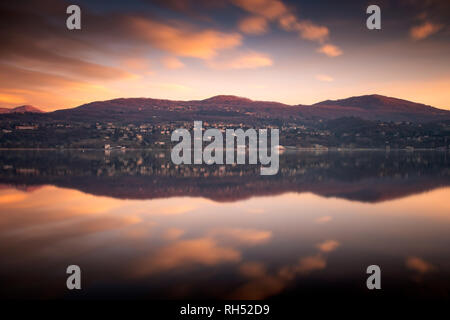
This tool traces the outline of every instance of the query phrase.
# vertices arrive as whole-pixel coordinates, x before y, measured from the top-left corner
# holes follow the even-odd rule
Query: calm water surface
[[[433,298],[450,299],[450,155],[444,152],[329,152],[323,153],[301,152],[286,153],[281,156],[279,175],[271,177],[260,177],[258,167],[201,167],[197,166],[174,167],[165,152],[135,151],[105,153],[97,151],[0,151],[0,297],[5,298],[72,298],[65,286],[67,265],[75,264],[81,266],[83,291],[77,297],[90,298],[134,298],[165,299],[180,298],[249,299],[295,297],[305,294],[367,295],[365,269],[372,264],[380,265],[382,272],[382,293],[392,297]]]

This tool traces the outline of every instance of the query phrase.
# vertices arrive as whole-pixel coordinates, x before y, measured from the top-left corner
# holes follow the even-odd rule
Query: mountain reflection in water
[[[170,154],[158,151],[115,151],[108,153],[97,151],[0,151],[0,282],[0,297],[30,298],[145,298],[156,299],[179,298],[226,298],[249,299],[334,295],[366,295],[366,266],[379,264],[382,271],[382,291],[386,296],[449,298],[450,286],[450,187],[449,155],[444,152],[285,152],[280,159],[280,173],[275,176],[260,176],[258,166],[173,166],[170,161]],[[66,288],[66,266],[77,263],[82,269],[82,292],[69,292]]]
[[[255,165],[200,165],[188,165],[176,166],[171,163],[169,152],[159,151],[115,151],[111,152],[93,151],[0,151],[0,183],[25,188],[47,185],[76,189],[87,193],[124,199],[146,199],[165,198],[177,196],[196,196],[224,202],[241,200],[256,196],[276,195],[288,192],[308,192],[327,197],[335,197],[364,202],[377,202],[405,196],[449,185],[450,181],[450,155],[445,152],[366,152],[362,151],[346,152],[290,152],[282,154],[280,160],[280,172],[275,176],[261,176],[259,167]]]

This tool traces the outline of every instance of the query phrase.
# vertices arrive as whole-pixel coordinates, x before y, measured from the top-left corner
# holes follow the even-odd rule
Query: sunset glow
[[[450,96],[450,49],[448,19],[449,6],[447,1],[412,2],[407,1],[382,7],[382,30],[368,30],[365,26],[365,4],[354,1],[337,4],[333,0],[315,4],[305,1],[297,2],[285,0],[157,1],[135,1],[113,5],[106,10],[94,1],[76,1],[82,11],[82,30],[67,30],[65,9],[69,3],[64,1],[48,0],[41,1],[39,11],[25,2],[1,4],[0,35],[2,44],[0,51],[0,107],[14,107],[21,104],[32,104],[46,111],[75,107],[84,103],[121,97],[147,97],[185,100],[206,98],[220,94],[232,94],[258,100],[278,101],[289,104],[310,104],[324,100],[374,93],[396,97],[448,109]]]

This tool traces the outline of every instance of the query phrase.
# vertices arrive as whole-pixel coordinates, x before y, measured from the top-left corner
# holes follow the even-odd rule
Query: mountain
[[[189,128],[195,121],[202,120],[205,127],[249,127],[258,128],[277,127],[283,129],[283,134],[280,138],[280,145],[302,148],[381,148],[403,149],[407,148],[450,149],[450,111],[442,110],[418,103],[377,95],[362,96],[339,100],[328,100],[310,106],[300,105],[288,105],[276,102],[251,100],[246,98],[226,95],[222,95],[203,100],[179,101],[145,98],[123,98],[104,101],[95,101],[75,108],[43,113],[11,113],[0,115],[0,148],[102,148],[108,144],[113,147],[140,148],[169,146],[171,142],[169,132],[175,128],[182,126]]]
[[[47,113],[39,118],[62,121],[73,121],[144,122],[179,121],[201,120],[206,121],[220,121],[253,125],[260,123],[278,123],[282,122],[299,123],[307,121],[329,120],[347,117],[356,117],[365,120],[424,122],[437,121],[450,119],[450,111],[436,108],[431,106],[400,99],[378,95],[367,95],[338,100],[327,100],[311,105],[289,105],[277,102],[263,101],[256,101],[246,98],[229,95],[221,95],[202,100],[180,101],[145,98],[123,98],[104,101],[97,101],[82,105],[76,108],[59,110]],[[33,112],[40,112],[39,110],[30,106],[23,106],[11,110]],[[8,109],[8,113],[14,112]]]
[[[90,103],[71,109],[58,110],[48,114],[52,119],[63,120],[73,120],[78,121],[99,119],[109,121],[146,121],[150,122],[173,121],[192,121],[196,120],[211,121],[241,122],[252,123],[255,121],[270,121],[280,119],[302,120],[302,116],[299,112],[299,108],[275,102],[259,101],[253,101],[249,99],[232,96],[216,96],[211,98],[203,100],[179,101],[145,98],[123,98],[106,101],[98,101]]]
[[[126,116],[127,119],[157,118],[161,120],[193,120],[197,119],[210,120],[229,120],[244,121],[252,119],[266,120],[275,119],[296,121],[301,120],[335,119],[343,117],[357,117],[368,120],[397,121],[408,121],[417,122],[450,119],[450,111],[438,109],[430,106],[399,99],[378,95],[367,95],[338,100],[327,100],[310,106],[304,105],[288,105],[276,102],[260,101],[254,101],[246,98],[227,95],[220,95],[203,100],[183,101],[177,101],[142,98],[116,99],[107,101],[99,101],[83,105],[77,108],[57,111],[55,114],[70,118],[72,117],[92,115],[94,117],[105,118],[113,120]]]
[[[29,105],[22,105],[24,106],[19,106],[14,108],[8,109],[10,108],[0,108],[0,114],[20,113],[43,113],[43,111],[33,106]]]
[[[351,97],[346,99],[334,100],[328,100],[314,104],[306,110],[305,116],[313,116],[325,119],[329,119],[352,116],[368,120],[399,121],[410,121],[415,122],[448,119],[450,112],[446,110],[439,109],[431,106],[400,99],[373,94],[375,95],[370,95]]]
[[[240,97],[231,95],[218,95],[207,99],[202,100],[203,102],[208,103],[213,103],[232,104],[242,104],[251,103],[252,101],[253,100],[244,97]]]

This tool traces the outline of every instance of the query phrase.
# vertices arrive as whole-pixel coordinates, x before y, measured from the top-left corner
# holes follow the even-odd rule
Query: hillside
[[[29,105],[22,105],[24,106],[19,106],[14,108],[8,109],[10,108],[0,108],[0,114],[22,113],[43,113],[43,111],[33,106]]]
[[[171,145],[170,132],[181,126],[190,129],[194,121],[203,120],[205,127],[214,127],[224,130],[228,128],[259,128],[276,127],[281,129],[280,145],[302,148],[337,148],[450,149],[450,111],[443,110],[409,101],[375,95],[356,97],[334,101],[328,100],[309,106],[300,105],[294,106],[268,101],[255,101],[241,97],[222,95],[203,100],[178,101],[144,98],[126,98],[93,102],[71,109],[67,109],[44,113],[9,113],[0,115],[0,148],[102,148],[106,145],[116,148],[158,148]]]
[[[450,119],[450,111],[439,109],[429,106],[404,100],[376,95],[362,96],[339,100],[328,100],[310,106],[302,105],[292,106],[276,102],[260,101],[255,101],[245,98],[222,95],[203,100],[179,101],[144,98],[124,98],[105,101],[98,101],[86,104],[72,109],[59,110],[48,114],[51,118],[61,120],[74,120],[78,121],[100,119],[111,121],[118,121],[126,119],[128,121],[168,121],[172,120],[189,121],[196,120],[213,121],[230,121],[237,122],[282,120],[294,122],[325,119],[325,120],[351,116],[369,120],[396,121],[424,122]]]
[[[405,100],[379,95],[366,95],[337,100],[328,100],[317,103],[308,108],[304,115],[313,116],[324,119],[330,119],[351,116],[369,120],[396,121],[408,121],[417,122],[447,119],[449,115],[449,111],[440,109],[430,106]]]
[[[266,101],[254,101],[247,98],[225,95],[221,95],[202,100],[180,101],[146,98],[122,98],[104,101],[96,101],[70,109],[64,109],[46,113],[44,118],[65,121],[109,121],[150,122],[173,121],[191,121],[195,120],[237,122],[251,124],[261,122],[284,121],[295,122],[325,120],[336,119],[344,117],[356,117],[367,120],[423,122],[436,121],[450,119],[450,111],[439,109],[434,107],[405,100],[377,95],[367,95],[338,100],[328,100],[311,105],[287,105],[282,103]],[[3,109],[0,113],[41,112],[40,110],[31,106],[23,106],[12,109]]]

